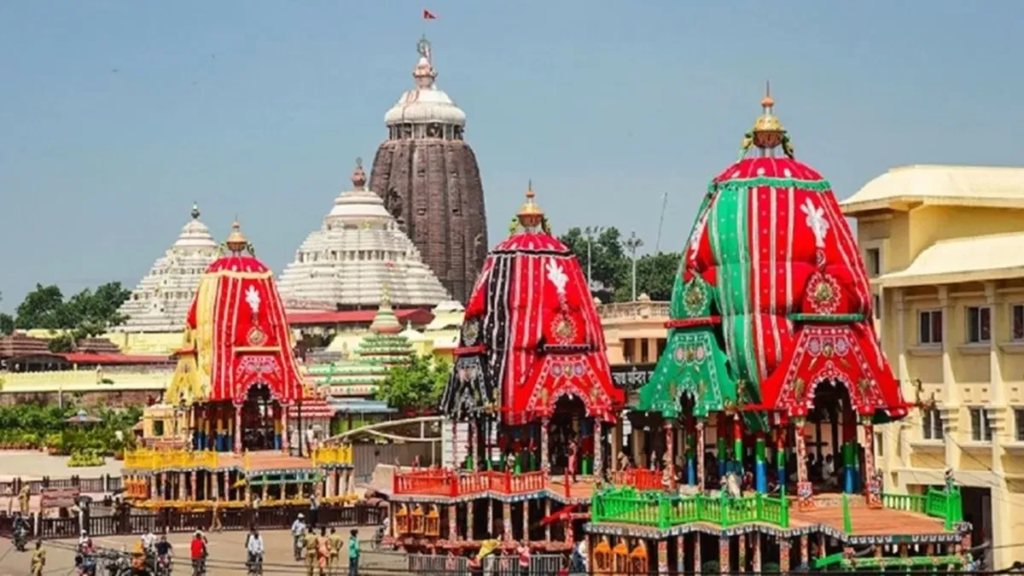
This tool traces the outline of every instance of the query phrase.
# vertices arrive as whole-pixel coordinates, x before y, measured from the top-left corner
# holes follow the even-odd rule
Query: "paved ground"
[[[77,475],[84,478],[96,478],[106,474],[113,476],[120,476],[123,463],[112,458],[106,458],[104,466],[90,467],[67,467],[68,456],[51,456],[40,451],[24,452],[15,452],[3,451],[4,466],[0,477],[0,481],[6,481],[16,477],[20,477],[25,480],[36,480],[46,476],[62,479]]]
[[[245,575],[244,532],[208,533],[210,555],[208,576]],[[268,531],[263,533],[266,548],[264,574],[288,574],[299,576],[305,574],[305,566],[293,559],[291,537],[287,531]],[[407,573],[405,556],[395,552],[372,552],[369,543],[376,528],[366,527],[360,529],[363,555],[360,564],[360,571],[398,574]],[[71,574],[74,564],[73,541],[44,542],[44,547],[47,551],[47,561],[44,573],[48,575],[60,575]],[[30,552],[20,553],[14,551],[9,540],[0,540],[0,576],[21,576],[30,574]],[[132,547],[138,538],[125,536],[96,539],[97,546],[112,548]],[[187,558],[190,534],[171,534],[169,538],[178,557]],[[186,560],[176,563],[174,573],[185,576],[191,574],[191,567]],[[342,533],[347,537],[349,529],[337,529]],[[347,568],[340,574],[347,574]]]

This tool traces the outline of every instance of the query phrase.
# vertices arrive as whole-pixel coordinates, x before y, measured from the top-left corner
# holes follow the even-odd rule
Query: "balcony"
[[[508,496],[537,492],[545,489],[548,485],[546,473],[542,472],[530,472],[519,474],[507,472],[490,471],[463,473],[441,469],[426,469],[407,472],[396,472],[393,481],[393,495],[435,496],[453,498],[488,493],[494,493]]]
[[[784,498],[775,498],[757,494],[748,497],[734,498],[697,495],[684,497],[655,492],[642,492],[630,487],[618,487],[594,493],[592,515],[594,523],[619,523],[654,527],[662,530],[689,523],[702,522],[727,528],[741,524],[757,522],[785,528],[789,528],[789,501]]]
[[[658,302],[639,300],[634,302],[604,304],[596,308],[599,317],[602,321],[620,319],[641,319],[664,320],[669,319],[670,302]]]

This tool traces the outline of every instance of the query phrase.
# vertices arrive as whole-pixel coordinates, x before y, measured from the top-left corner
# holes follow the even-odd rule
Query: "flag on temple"
[[[428,10],[424,9],[423,12],[423,18],[426,20],[431,20],[436,19],[436,16]]]

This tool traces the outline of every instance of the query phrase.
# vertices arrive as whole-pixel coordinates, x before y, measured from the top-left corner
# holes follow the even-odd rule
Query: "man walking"
[[[358,567],[360,555],[360,550],[358,538],[358,530],[352,529],[350,533],[349,546],[348,544],[349,566],[349,576],[358,576]]]

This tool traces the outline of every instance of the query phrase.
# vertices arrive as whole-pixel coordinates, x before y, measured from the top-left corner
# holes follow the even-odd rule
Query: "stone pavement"
[[[246,532],[207,533],[209,544],[208,576],[246,575],[245,565],[246,555],[244,545]],[[305,575],[305,564],[294,561],[290,532],[279,530],[263,532],[266,551],[264,561],[264,574],[289,574],[293,576]],[[397,552],[374,552],[369,548],[376,527],[361,527],[360,535],[362,555],[360,565],[360,571],[384,573],[408,573],[405,555]],[[62,541],[44,542],[43,547],[47,550],[47,561],[44,574],[71,574],[74,566],[74,547],[77,541]],[[15,552],[9,540],[0,540],[0,576],[23,576],[31,573],[30,566],[31,552]],[[190,534],[171,534],[168,538],[173,545],[176,558],[174,573],[180,575],[191,575],[191,566],[188,560]],[[95,539],[96,546],[120,549],[123,545],[130,549],[138,540],[138,536],[118,536]],[[338,532],[344,536],[347,544],[349,528],[339,528]],[[347,565],[341,575],[347,575]]]
[[[2,451],[0,455],[3,459],[4,463],[0,477],[0,481],[8,481],[19,476],[24,480],[37,480],[47,476],[56,479],[64,479],[76,475],[83,478],[97,478],[106,474],[116,478],[120,476],[123,463],[112,458],[106,458],[104,465],[95,467],[67,467],[68,456],[51,456],[41,451],[19,452]]]

